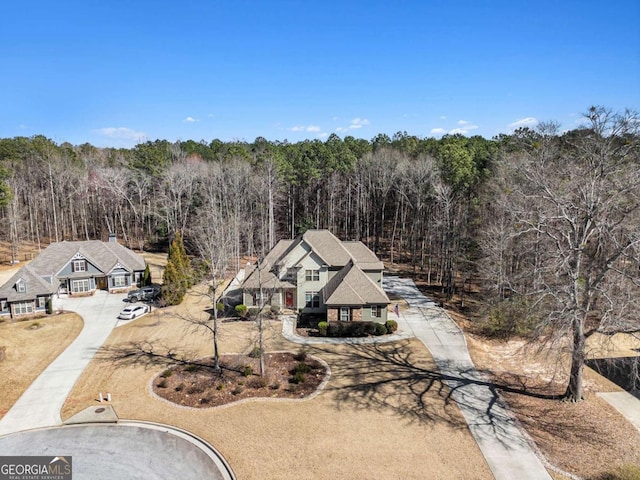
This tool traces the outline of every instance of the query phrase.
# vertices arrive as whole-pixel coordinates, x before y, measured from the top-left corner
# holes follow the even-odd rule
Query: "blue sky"
[[[369,139],[380,133],[403,131],[425,138],[454,132],[491,137],[537,121],[554,120],[570,130],[590,105],[640,109],[640,4],[637,0],[527,1],[401,1],[185,0],[181,1],[147,0],[99,2],[89,0],[25,1],[4,3],[0,19],[0,137],[45,135],[59,142],[129,147],[141,141],[160,139],[226,140],[239,139],[252,141],[260,135],[270,140],[325,138],[332,133]]]

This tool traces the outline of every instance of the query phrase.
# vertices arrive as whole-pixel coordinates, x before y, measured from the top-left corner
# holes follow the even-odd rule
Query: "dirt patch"
[[[153,389],[156,394],[165,399],[180,405],[198,408],[205,408],[223,405],[249,398],[304,398],[314,393],[327,375],[326,369],[320,362],[303,354],[282,352],[265,354],[265,376],[259,376],[259,359],[246,355],[225,355],[220,358],[221,372],[215,372],[213,359],[209,358],[166,370],[153,381]]]

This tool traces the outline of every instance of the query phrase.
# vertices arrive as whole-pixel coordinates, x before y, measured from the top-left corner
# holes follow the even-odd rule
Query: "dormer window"
[[[16,283],[16,288],[17,292],[21,293],[25,293],[27,290],[27,286],[25,281],[21,280]]]
[[[82,272],[86,271],[86,261],[84,260],[74,260],[72,266],[73,273],[74,272]]]

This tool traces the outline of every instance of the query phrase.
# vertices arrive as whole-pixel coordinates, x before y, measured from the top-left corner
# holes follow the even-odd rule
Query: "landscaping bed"
[[[325,367],[317,360],[303,353],[280,352],[265,354],[265,375],[259,376],[260,359],[249,355],[225,355],[220,357],[221,372],[215,372],[213,358],[207,358],[170,368],[164,371],[153,380],[153,390],[158,396],[177,404],[197,408],[207,408],[226,404],[249,398],[283,398],[298,399],[307,397],[316,391],[328,373]]]

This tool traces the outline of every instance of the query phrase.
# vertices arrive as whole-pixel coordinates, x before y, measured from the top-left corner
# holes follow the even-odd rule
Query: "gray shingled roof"
[[[55,285],[47,282],[36,273],[30,265],[25,265],[4,284],[0,289],[0,298],[5,298],[10,302],[14,302],[33,299],[39,295],[48,295],[57,292],[58,281],[54,281]],[[20,280],[26,281],[27,287],[27,291],[22,293],[16,290],[15,285]]]
[[[323,297],[326,305],[331,306],[374,305],[389,304],[390,300],[382,289],[356,265],[352,261],[330,280],[323,290]]]
[[[373,251],[370,250],[365,244],[360,241],[345,241],[341,243],[349,253],[359,267],[364,270],[382,270],[384,267],[382,262],[378,258]]]
[[[130,271],[145,269],[145,262],[142,257],[116,242],[104,242],[97,240],[89,241],[75,241],[71,242],[65,241],[51,244],[38,256],[30,264],[34,271],[41,275],[56,274],[70,261],[75,254],[79,253],[103,272],[108,273],[119,263],[126,269]]]
[[[309,230],[302,235],[302,240],[312,247],[313,251],[323,259],[328,266],[343,266],[347,264],[352,257],[343,245],[343,243],[328,230]]]

